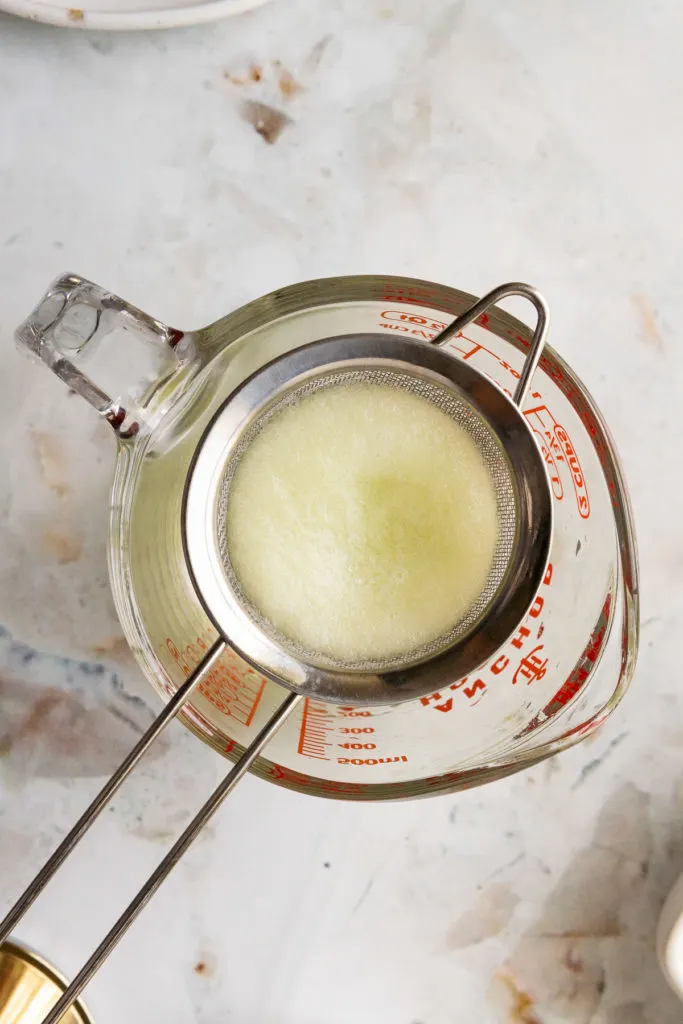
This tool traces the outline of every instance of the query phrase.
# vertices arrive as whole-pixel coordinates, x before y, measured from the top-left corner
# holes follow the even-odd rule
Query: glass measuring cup
[[[302,792],[358,799],[388,799],[463,788],[515,771],[577,741],[599,725],[619,701],[633,672],[637,642],[637,594],[634,540],[627,498],[613,444],[586,389],[553,351],[547,349],[523,409],[545,459],[554,499],[555,529],[549,568],[529,614],[504,649],[471,678],[453,680],[447,689],[400,705],[358,709],[305,699],[252,768],[258,775]],[[183,556],[180,524],[183,489],[194,449],[214,411],[239,383],[274,357],[310,341],[347,333],[378,333],[429,340],[475,301],[460,291],[410,279],[374,277],[332,279],[293,286],[265,297],[192,334],[172,330],[95,286],[71,276],[54,283],[20,339],[107,417],[118,437],[110,522],[110,568],[115,601],[126,637],[151,682],[165,697],[177,690],[215,641],[216,633],[194,593]],[[226,654],[181,713],[185,723],[220,752],[235,760],[282,700],[283,690],[232,653]],[[452,351],[512,393],[531,337],[527,327],[493,308],[448,344]]]

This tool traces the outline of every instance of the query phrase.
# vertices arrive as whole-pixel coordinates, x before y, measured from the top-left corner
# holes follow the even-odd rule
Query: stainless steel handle
[[[537,319],[529,350],[513,398],[516,405],[521,406],[527,394],[533,374],[538,366],[547,338],[549,327],[549,307],[541,293],[534,287],[521,282],[512,282],[499,286],[488,293],[462,314],[432,340],[431,344],[440,345],[456,335],[503,298],[514,296],[524,297],[530,301],[536,309]]]
[[[234,765],[136,895],[41,1024],[56,1024],[64,1016],[88,983],[211,817],[254,762],[268,742],[303,698],[292,692],[285,699]],[[201,681],[214,667],[229,645],[221,637],[210,648],[202,661],[175,694],[133,749],[126,757],[34,879],[30,883],[0,924],[0,946],[31,906],[137,764],[145,752],[180,710]]]
[[[303,698],[300,694],[290,693],[214,791],[188,826],[140,890],[68,987],[42,1024],[57,1024],[72,1005],[128,929],[203,828],[250,767],[266,745]]]
[[[176,692],[132,750],[122,762],[36,876],[0,923],[0,945],[7,939],[10,933],[20,921],[64,861],[115,794],[146,751],[184,705],[198,684],[215,665],[228,646],[221,638],[209,650],[204,659]]]

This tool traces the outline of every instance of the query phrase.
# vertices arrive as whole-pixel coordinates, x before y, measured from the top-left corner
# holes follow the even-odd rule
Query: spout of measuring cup
[[[15,335],[18,346],[47,366],[73,391],[82,397],[106,419],[120,438],[134,437],[145,423],[150,394],[169,384],[172,377],[191,363],[194,355],[193,335],[169,327],[90,281],[73,274],[65,274],[53,283],[30,315],[17,329]]]

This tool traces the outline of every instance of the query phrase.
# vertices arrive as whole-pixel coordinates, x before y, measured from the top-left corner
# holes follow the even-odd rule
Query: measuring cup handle
[[[191,335],[167,326],[97,285],[77,275],[65,274],[53,283],[30,315],[18,328],[15,334],[17,344],[46,365],[73,391],[80,395],[106,419],[120,438],[135,436],[144,420],[142,396],[152,384],[168,381],[169,376],[191,360],[194,351]],[[125,335],[126,346],[123,352],[118,345],[102,347],[100,343],[107,335],[113,340],[120,340]],[[86,375],[80,367],[87,360],[90,373]]]

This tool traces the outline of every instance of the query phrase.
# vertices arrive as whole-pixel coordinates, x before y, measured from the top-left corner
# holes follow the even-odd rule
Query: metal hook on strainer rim
[[[519,409],[541,355],[548,331],[548,309],[543,297],[528,285],[516,283],[493,289],[428,344],[366,335],[329,339],[299,348],[261,369],[230,396],[209,425],[196,452],[186,490],[183,514],[184,549],[198,596],[221,635],[98,794],[0,924],[1,945],[151,745],[231,646],[268,676],[292,690],[224,778],[45,1017],[43,1024],[59,1022],[210,818],[305,695],[346,703],[393,703],[426,694],[447,677],[452,680],[466,674],[462,668],[480,666],[511,635],[531,603],[545,571],[552,532],[551,498],[542,460]],[[227,478],[226,463],[252,429],[258,431],[259,418],[306,386],[337,386],[332,377],[355,373],[384,374],[391,386],[417,389],[455,418],[485,450],[495,478],[498,508],[512,501],[515,511],[506,510],[505,545],[481,608],[453,634],[441,638],[434,651],[417,650],[389,665],[331,665],[311,652],[298,651],[256,617],[234,584],[219,549],[197,543],[198,529],[211,517],[208,535],[214,547],[219,536],[214,518],[219,487]],[[537,310],[537,324],[512,402],[489,379],[438,348],[497,302],[513,294],[528,298]]]

